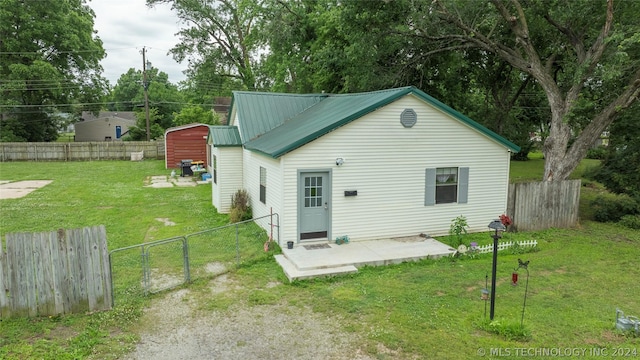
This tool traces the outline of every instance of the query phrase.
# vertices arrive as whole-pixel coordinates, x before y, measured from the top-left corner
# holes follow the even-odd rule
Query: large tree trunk
[[[544,143],[543,150],[545,161],[543,180],[547,181],[562,180],[568,177],[567,172],[571,173],[570,164],[565,163],[566,152],[568,143],[570,139],[571,133],[569,128],[562,120],[563,113],[557,110],[552,112],[552,119],[549,134]]]

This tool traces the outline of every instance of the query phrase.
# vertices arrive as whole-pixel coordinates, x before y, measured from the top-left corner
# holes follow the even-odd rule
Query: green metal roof
[[[207,142],[212,144],[216,147],[235,146],[241,146],[242,144],[239,132],[237,126],[225,126],[218,125],[214,126],[209,126],[209,130]]]
[[[240,132],[245,142],[249,141],[281,125],[286,121],[316,104],[327,96],[323,94],[291,94],[256,92],[234,91],[231,107],[232,110],[235,106],[240,123]]]
[[[253,123],[259,119],[257,114],[244,119],[240,102],[237,110],[240,117],[240,130],[243,134],[245,148],[263,153],[272,157],[277,158],[333,130],[363,116],[408,94],[412,94],[438,109],[452,116],[514,152],[518,152],[521,148],[502,137],[416,88],[411,86],[401,88],[354,94],[340,94],[336,95],[322,94],[311,95],[267,94],[263,99],[263,103],[268,103],[272,98],[288,105],[287,111],[280,110],[279,115],[271,114],[269,125],[262,127]],[[259,109],[253,105],[251,111],[255,111]],[[256,136],[244,136],[245,132]],[[289,101],[284,101],[283,97],[289,97]],[[303,104],[293,105],[300,100]],[[244,130],[245,125],[252,130]],[[252,99],[255,105],[258,99]],[[281,116],[278,125],[277,116]],[[261,133],[266,127],[272,127]],[[265,106],[273,108],[274,104]],[[257,95],[263,93],[248,93]],[[303,110],[294,114],[299,109]],[[282,116],[286,112],[286,118]],[[310,103],[315,100],[315,104]]]

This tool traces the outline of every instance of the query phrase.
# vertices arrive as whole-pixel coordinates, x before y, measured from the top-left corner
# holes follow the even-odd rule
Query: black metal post
[[[522,313],[521,320],[521,327],[523,327],[523,323],[526,305],[527,294],[528,290],[528,287],[529,273],[527,265],[523,266],[527,273],[527,277],[526,281],[525,292],[524,296]]]
[[[484,319],[486,319],[486,313],[487,303],[485,298],[484,305]],[[488,274],[486,274],[485,277],[485,290],[487,289],[488,285]]]
[[[492,235],[493,241],[493,251],[492,274],[491,296],[490,301],[490,320],[494,319],[495,302],[496,286],[497,261],[498,245],[498,240],[500,236],[497,229],[494,235]]]

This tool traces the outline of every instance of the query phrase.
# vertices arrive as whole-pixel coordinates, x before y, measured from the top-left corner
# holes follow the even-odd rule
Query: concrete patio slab
[[[176,186],[183,187],[193,187],[202,184],[210,184],[210,179],[206,181],[198,181],[193,177],[174,177],[163,175],[159,176],[152,176],[148,178],[148,185],[145,185],[145,187],[158,188],[167,188]]]
[[[357,241],[339,245],[334,243],[324,242],[322,247],[305,247],[306,243],[296,244],[293,249],[282,248],[283,254],[276,258],[290,281],[320,276],[334,275],[353,272],[353,270],[366,265],[379,266],[410,261],[416,261],[427,258],[438,258],[455,254],[456,250],[432,238],[416,236],[399,238],[364,241]]]
[[[27,180],[23,181],[17,181],[15,182],[3,181],[0,184],[0,199],[14,199],[23,197],[36,190],[49,184],[53,182],[52,180]]]

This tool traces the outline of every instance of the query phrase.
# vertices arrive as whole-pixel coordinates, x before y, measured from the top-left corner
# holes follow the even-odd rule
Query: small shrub
[[[590,149],[587,152],[586,158],[589,159],[594,159],[601,160],[605,159],[605,158],[607,154],[607,148],[604,146],[598,146],[598,147]]]
[[[626,215],[622,216],[619,222],[620,225],[633,229],[639,229],[640,231],[640,215]]]
[[[231,202],[231,207],[229,215],[230,222],[233,223],[248,220],[252,218],[252,210],[250,204],[250,197],[247,191],[243,189],[236,192],[232,197]]]
[[[637,201],[627,195],[607,194],[609,195],[601,195],[592,200],[590,204],[594,211],[594,220],[601,222],[618,222],[624,215],[634,215],[640,213],[640,206]]]
[[[465,217],[461,215],[452,220],[450,227],[449,234],[452,241],[451,245],[457,247],[463,243],[463,234],[467,234],[467,229],[468,225]]]

